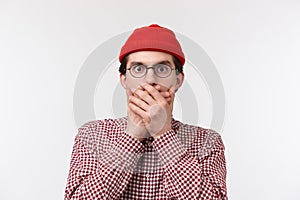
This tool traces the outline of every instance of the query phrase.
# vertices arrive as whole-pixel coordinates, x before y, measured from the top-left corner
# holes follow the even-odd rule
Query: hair
[[[127,66],[126,68],[128,60],[128,55],[126,55],[122,60],[119,68],[119,72],[123,75],[125,75],[127,70]],[[174,64],[175,64],[176,74],[178,75],[179,73],[183,73],[183,67],[181,63],[177,57],[173,56],[172,56]]]

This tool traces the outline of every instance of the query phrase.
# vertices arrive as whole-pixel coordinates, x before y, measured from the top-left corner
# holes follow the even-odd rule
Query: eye
[[[163,73],[168,72],[170,68],[169,67],[169,66],[161,64],[160,64],[156,66],[156,71],[159,73]]]
[[[142,73],[145,69],[146,68],[142,65],[135,65],[137,66],[133,66],[132,69],[135,73]]]

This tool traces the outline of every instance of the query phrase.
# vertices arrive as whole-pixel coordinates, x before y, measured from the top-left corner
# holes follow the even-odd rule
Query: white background
[[[300,149],[298,145],[300,137],[299,119],[300,108],[299,81],[300,23],[300,1],[232,1],[160,1],[82,1],[32,1],[0,1],[0,80],[1,96],[0,101],[1,123],[0,152],[0,199],[39,199],[50,200],[63,198],[68,172],[73,139],[77,131],[73,116],[73,92],[76,79],[82,64],[93,50],[111,37],[140,26],[159,23],[187,36],[199,44],[212,59],[222,79],[226,97],[226,117],[224,126],[221,134],[225,143],[228,175],[227,182],[229,198],[233,200],[300,199],[299,189]]]

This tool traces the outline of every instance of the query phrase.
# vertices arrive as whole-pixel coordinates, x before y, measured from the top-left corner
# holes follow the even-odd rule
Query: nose
[[[149,83],[147,84],[156,85],[157,83],[157,78],[154,72],[154,69],[150,68],[151,69],[148,69],[147,73],[144,78],[145,82]]]

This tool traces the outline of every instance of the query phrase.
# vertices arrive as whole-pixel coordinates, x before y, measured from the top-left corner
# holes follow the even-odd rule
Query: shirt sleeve
[[[170,198],[181,199],[190,199],[213,200],[227,200],[226,185],[226,170],[224,152],[224,147],[220,135],[216,133],[212,134],[213,137],[208,136],[205,144],[201,148],[197,146],[199,152],[199,156],[192,156],[183,146],[173,130],[169,130],[154,141],[153,145],[159,156],[164,166],[164,174],[163,181],[165,189]],[[206,147],[206,151],[202,149]]]
[[[102,199],[117,199],[125,189],[126,186],[131,177],[133,170],[144,150],[142,143],[125,133],[120,136],[115,143],[111,145],[107,150],[99,153],[97,151],[93,151],[93,145],[88,145],[89,142],[84,141],[86,134],[90,134],[88,129],[79,129],[79,133],[76,135],[71,157],[70,168],[66,186],[64,200]]]

